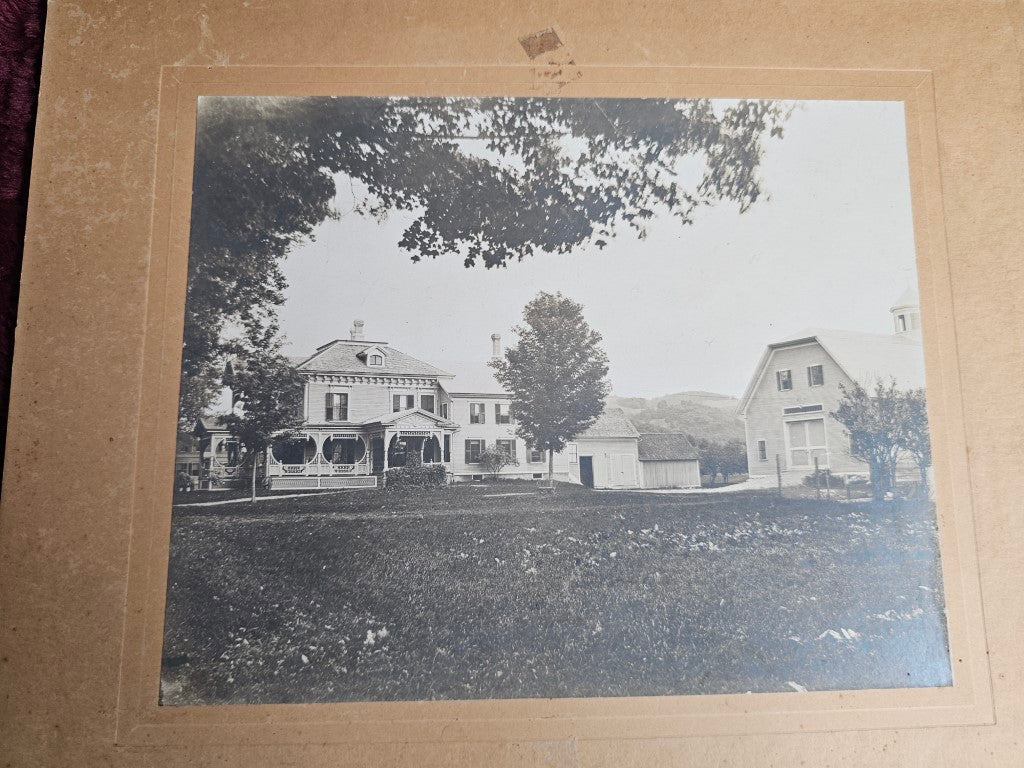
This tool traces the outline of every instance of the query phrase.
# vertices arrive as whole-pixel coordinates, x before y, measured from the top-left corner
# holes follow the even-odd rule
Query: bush
[[[441,464],[434,464],[419,465],[391,468],[385,474],[385,487],[437,487],[444,486],[447,482],[447,475],[446,468]]]

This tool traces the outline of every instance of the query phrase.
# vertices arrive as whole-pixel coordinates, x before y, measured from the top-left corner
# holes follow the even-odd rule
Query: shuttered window
[[[481,454],[485,449],[485,441],[481,439],[469,439],[465,441],[465,464],[479,463]]]
[[[470,403],[470,424],[484,424],[486,419],[485,414],[485,403]]]
[[[506,404],[495,403],[495,424],[510,424],[511,422],[510,406]]]
[[[496,449],[503,451],[514,460],[516,460],[516,440],[496,440]]]
[[[393,396],[393,412],[397,412],[415,407],[415,396],[410,394],[406,395],[397,394]]]
[[[325,421],[348,421],[348,393],[326,393],[325,416]]]

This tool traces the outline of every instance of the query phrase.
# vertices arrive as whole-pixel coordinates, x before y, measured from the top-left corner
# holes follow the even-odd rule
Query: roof
[[[441,369],[413,357],[382,342],[336,340],[321,347],[312,355],[296,366],[299,371],[342,373],[349,373],[389,375],[448,377],[452,376]],[[369,368],[358,354],[371,347],[380,348],[385,354],[386,359],[384,368]]]
[[[484,394],[505,397],[509,397],[508,393],[495,377],[494,370],[485,362],[475,361],[444,361],[443,364],[450,370],[457,371],[453,379],[444,383],[445,390],[451,395]]]
[[[438,415],[419,408],[413,408],[385,414],[362,421],[362,425],[376,424],[387,425],[394,424],[413,415],[418,415],[424,417],[440,426],[457,426],[456,424]]]
[[[699,459],[697,450],[686,434],[680,433],[640,433],[638,443],[638,456],[641,461],[660,461],[693,460]]]
[[[636,428],[620,408],[606,408],[604,412],[600,415],[595,423],[584,432],[578,436],[578,439],[595,438],[637,438],[639,434]]]
[[[768,345],[739,404],[738,413],[744,413],[772,353],[776,350],[803,344],[818,343],[851,380],[870,388],[878,379],[894,379],[899,387],[917,389],[925,386],[925,376],[922,340],[919,331],[899,334],[881,334],[810,328],[781,341]]]
[[[891,311],[901,308],[912,307],[920,307],[920,300],[917,291],[912,287],[908,287],[900,296],[891,308]]]

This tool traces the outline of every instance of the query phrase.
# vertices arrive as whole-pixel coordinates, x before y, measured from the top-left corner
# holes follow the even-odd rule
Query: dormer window
[[[384,367],[387,354],[385,350],[379,346],[370,346],[358,352],[356,356],[361,360],[369,367]]]

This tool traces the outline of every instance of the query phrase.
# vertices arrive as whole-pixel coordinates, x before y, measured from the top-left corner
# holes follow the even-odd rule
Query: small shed
[[[700,470],[697,450],[687,435],[680,433],[640,433],[638,441],[638,457],[641,470],[640,476],[642,488],[692,488],[701,486]]]
[[[620,489],[641,487],[637,448],[638,431],[621,409],[607,408],[595,423],[576,439],[574,447],[578,455],[570,457],[570,475],[572,479],[586,486],[599,489]]]

